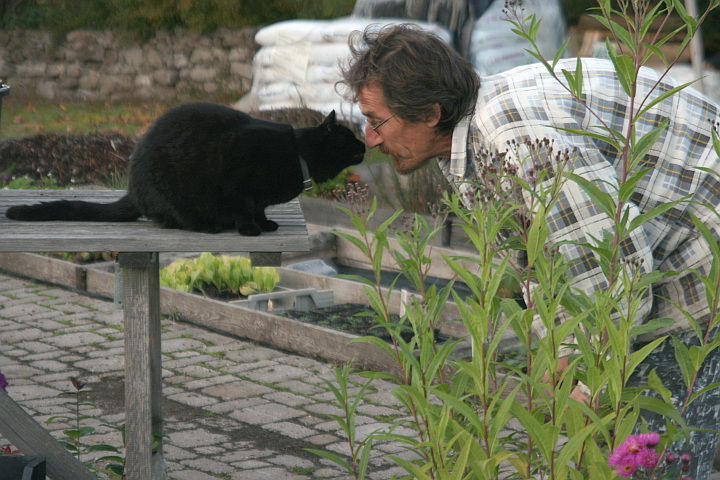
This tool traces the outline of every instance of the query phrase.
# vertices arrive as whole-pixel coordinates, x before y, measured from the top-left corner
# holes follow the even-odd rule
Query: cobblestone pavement
[[[347,479],[347,474],[330,462],[304,450],[310,447],[347,455],[349,448],[338,425],[325,415],[342,413],[331,402],[334,396],[325,389],[323,379],[334,379],[334,365],[260,346],[254,343],[219,334],[165,317],[162,321],[163,383],[164,452],[170,479],[179,480],[260,480]],[[53,416],[74,414],[66,403],[72,399],[60,393],[74,390],[69,379],[73,376],[88,380],[91,391],[84,400],[95,404],[81,413],[93,417],[82,424],[95,427],[97,431],[83,441],[122,446],[121,433],[103,424],[120,425],[124,422],[123,403],[124,365],[123,316],[113,303],[52,286],[0,275],[0,370],[9,380],[8,394],[57,438],[62,438],[66,423],[46,421]],[[374,430],[388,427],[390,421],[401,415],[388,382],[373,381],[374,389],[360,407],[357,419],[360,438]],[[396,443],[376,444],[371,460],[371,479],[387,479],[402,472],[387,455],[408,456]],[[0,449],[9,443],[0,436]]]

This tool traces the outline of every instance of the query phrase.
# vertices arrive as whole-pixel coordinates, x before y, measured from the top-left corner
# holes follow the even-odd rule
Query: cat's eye
[[[396,116],[392,114],[392,116],[386,119],[379,122],[370,122],[366,117],[365,122],[375,133],[378,133],[378,129],[390,120]]]

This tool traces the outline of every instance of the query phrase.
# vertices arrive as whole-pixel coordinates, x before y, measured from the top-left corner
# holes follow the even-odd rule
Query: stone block
[[[31,77],[43,77],[46,75],[47,67],[47,63],[43,62],[32,61],[28,61],[16,66],[16,74],[20,76]]]

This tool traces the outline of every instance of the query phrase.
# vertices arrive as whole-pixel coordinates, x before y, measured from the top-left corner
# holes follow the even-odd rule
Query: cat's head
[[[335,177],[347,167],[361,163],[364,157],[365,149],[365,143],[357,139],[351,129],[337,122],[334,109],[323,121],[319,126],[307,129],[302,142],[306,147],[302,153],[308,162],[311,175],[315,182],[321,183]]]

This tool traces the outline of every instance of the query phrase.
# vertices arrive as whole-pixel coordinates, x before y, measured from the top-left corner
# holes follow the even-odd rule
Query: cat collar
[[[308,191],[312,189],[312,180],[310,179],[308,167],[306,162],[302,156],[299,156],[299,159],[302,172],[303,180],[303,186],[305,191]]]

